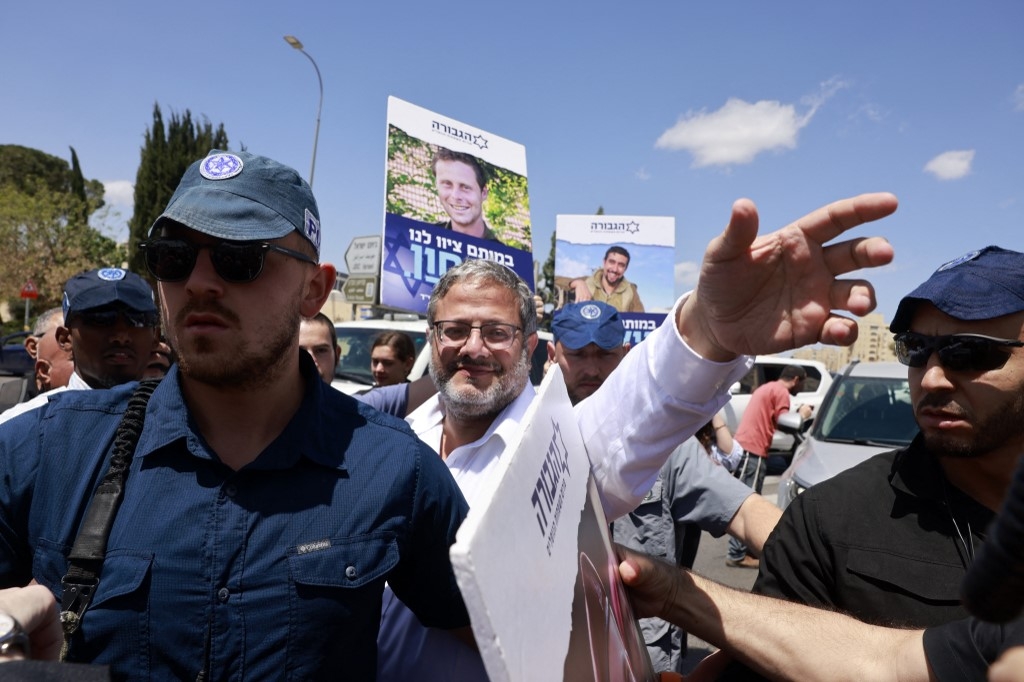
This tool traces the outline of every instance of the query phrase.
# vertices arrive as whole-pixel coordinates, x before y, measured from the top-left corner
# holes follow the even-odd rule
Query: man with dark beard
[[[465,502],[441,461],[402,423],[332,389],[322,380],[310,355],[299,348],[299,319],[319,311],[335,283],[334,266],[319,263],[319,214],[310,187],[294,170],[262,156],[215,151],[190,166],[142,247],[150,273],[158,280],[164,332],[178,359],[141,407],[135,384],[103,391],[66,391],[43,407],[9,422],[0,432],[0,587],[40,583],[62,602],[62,621],[82,626],[66,630],[67,660],[109,665],[114,679],[207,680],[243,679],[374,679],[380,601],[385,579],[422,620],[436,627],[466,627],[469,621],[447,555],[466,510]],[[133,455],[119,421],[138,434]]]
[[[968,616],[960,600],[959,585],[1007,491],[1016,464],[1024,449],[1024,276],[1024,254],[988,246],[942,265],[928,280],[901,300],[890,329],[894,332],[897,358],[908,366],[909,387],[920,434],[907,448],[875,457],[805,491],[785,512],[765,547],[754,591],[795,601],[838,609],[866,622],[903,627],[925,628]]]

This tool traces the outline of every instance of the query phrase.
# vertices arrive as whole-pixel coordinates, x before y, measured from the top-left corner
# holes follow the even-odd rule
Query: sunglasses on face
[[[233,283],[246,283],[254,280],[262,273],[266,252],[273,251],[310,264],[317,264],[316,260],[300,252],[266,242],[248,241],[222,241],[212,244],[195,244],[186,240],[161,238],[140,243],[138,247],[144,251],[148,270],[158,281],[175,282],[186,280],[194,269],[200,249],[209,249],[211,261],[215,271],[225,281]]]
[[[124,320],[129,327],[142,328],[156,327],[159,322],[159,315],[154,312],[141,312],[129,309],[107,309],[105,310],[88,310],[75,314],[71,317],[69,327],[79,326],[96,327],[112,327],[117,323],[119,318]]]
[[[982,372],[997,369],[1003,366],[1010,357],[1009,347],[1024,347],[1024,342],[1012,339],[1004,339],[975,334],[961,334],[937,336],[931,336],[910,332],[903,332],[895,336],[895,350],[897,358],[901,363],[914,368],[921,368],[926,366],[933,352],[938,354],[939,361],[944,368],[954,371]]]

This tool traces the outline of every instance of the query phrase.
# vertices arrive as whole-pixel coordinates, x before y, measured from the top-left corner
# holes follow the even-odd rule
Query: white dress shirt
[[[724,364],[704,360],[685,344],[674,323],[683,296],[662,325],[628,353],[597,392],[574,407],[609,521],[633,510],[651,488],[661,468],[673,451],[716,413],[728,399],[728,387],[748,371],[753,359],[745,356]],[[423,627],[412,613],[386,588],[378,644],[378,681],[383,682],[417,679],[441,681],[487,680],[486,672],[478,652],[447,631]],[[482,438],[453,450],[445,460],[470,506],[504,453],[505,444],[518,427],[536,393],[529,383],[522,393],[498,415]],[[435,396],[406,418],[416,434],[435,451],[439,451],[444,416],[439,397]]]

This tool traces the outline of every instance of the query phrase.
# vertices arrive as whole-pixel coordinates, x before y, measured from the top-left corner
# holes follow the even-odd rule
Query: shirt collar
[[[907,448],[897,453],[890,476],[890,483],[894,489],[921,499],[925,499],[937,504],[954,507],[967,515],[977,528],[984,528],[994,515],[992,511],[963,492],[947,479],[938,461],[938,456],[928,451],[924,444],[924,436],[919,433]]]
[[[281,434],[246,468],[263,469],[284,469],[293,467],[302,456],[322,466],[344,470],[344,449],[336,447],[337,431],[323,428],[325,424],[341,424],[345,413],[356,415],[355,401],[332,389],[322,380],[311,357],[305,351],[300,351],[300,372],[304,381],[304,391],[301,404]],[[179,367],[175,363],[156,389],[147,408],[145,429],[138,443],[137,456],[143,457],[183,439],[190,454],[200,458],[214,460],[215,456],[196,426],[185,403],[181,389]]]

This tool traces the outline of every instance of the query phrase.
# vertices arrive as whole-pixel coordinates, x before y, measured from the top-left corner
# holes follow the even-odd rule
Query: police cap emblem
[[[105,281],[118,281],[124,279],[127,273],[123,269],[117,268],[105,268],[98,270],[97,274],[98,278]]]
[[[592,304],[586,304],[580,310],[580,316],[587,320],[594,320],[600,318],[602,313],[599,306]]]
[[[222,180],[234,177],[241,173],[243,168],[243,163],[241,158],[235,154],[225,153],[217,153],[206,157],[201,163],[199,169],[201,175],[205,178],[211,180]]]

